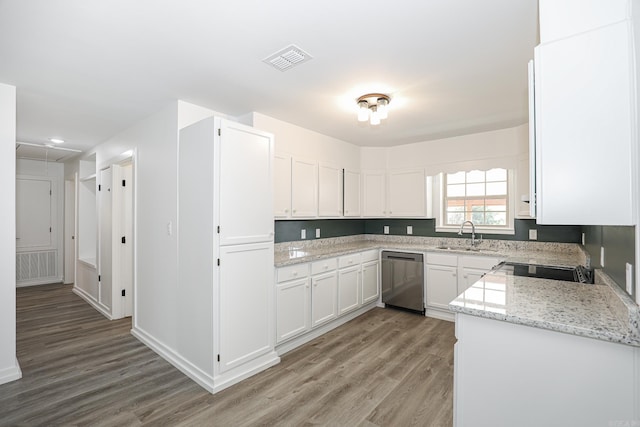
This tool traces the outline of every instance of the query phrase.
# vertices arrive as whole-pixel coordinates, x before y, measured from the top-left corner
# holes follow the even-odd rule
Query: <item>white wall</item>
[[[528,124],[516,127],[486,132],[384,148],[362,148],[361,163],[362,170],[424,168],[427,175],[477,169],[484,170],[495,167],[503,167],[515,170],[516,201],[516,216],[520,211],[525,215],[528,211],[528,205],[519,201],[521,195],[528,195],[529,191],[528,142]]]
[[[306,159],[316,160],[320,162],[330,163],[343,168],[360,170],[360,147],[292,124],[275,119],[259,113],[253,113],[252,127],[272,133],[275,137],[275,151]]]
[[[5,225],[0,240],[0,384],[18,379],[22,376],[16,356],[16,306],[15,235],[15,177],[16,173],[15,158],[16,128],[16,90],[14,86],[0,84],[0,180],[3,184],[0,188],[0,197],[3,201],[0,211],[0,222]]]
[[[50,178],[52,181],[52,195],[54,198],[52,206],[55,210],[52,213],[52,226],[54,233],[52,241],[52,249],[57,250],[57,279],[62,280],[63,274],[64,244],[64,165],[59,163],[25,159],[16,159],[16,175],[26,177],[39,177]],[[22,250],[26,253],[30,250]]]

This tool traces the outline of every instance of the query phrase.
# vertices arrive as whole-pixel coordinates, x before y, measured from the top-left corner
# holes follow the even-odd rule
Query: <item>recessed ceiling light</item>
[[[49,142],[50,141],[54,143],[59,144],[66,142],[62,139],[58,138],[49,138]]]

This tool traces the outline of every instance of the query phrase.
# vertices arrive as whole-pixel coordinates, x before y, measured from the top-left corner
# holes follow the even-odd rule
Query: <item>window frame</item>
[[[498,226],[479,224],[475,224],[476,234],[500,234],[515,235],[515,197],[514,192],[516,191],[514,178],[515,174],[513,169],[503,167],[507,172],[507,191],[506,226]],[[437,211],[438,217],[436,223],[436,232],[458,232],[461,225],[452,225],[446,224],[446,173],[439,173],[439,190],[438,201],[440,206]],[[482,198],[489,199],[497,198],[503,196],[481,196]],[[499,167],[492,167],[482,171],[485,172],[488,170],[497,168]],[[454,199],[466,200],[467,197],[462,198],[456,197]],[[471,171],[463,170],[466,173]],[[481,170],[477,168],[471,170]],[[484,182],[486,186],[486,176]],[[469,231],[466,227],[465,232]]]

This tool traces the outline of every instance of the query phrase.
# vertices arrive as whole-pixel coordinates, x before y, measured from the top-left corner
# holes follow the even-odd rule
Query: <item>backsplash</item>
[[[321,238],[349,236],[363,234],[383,235],[384,225],[389,226],[389,235],[406,236],[406,227],[410,224],[413,228],[413,236],[426,237],[469,238],[467,235],[459,236],[455,233],[435,232],[435,219],[358,219],[294,220],[275,221],[275,243],[301,240],[301,230],[304,229],[306,233],[306,240],[315,240],[315,230],[319,228]],[[515,235],[483,234],[483,238],[497,240],[529,241],[528,236],[529,229],[534,228],[538,230],[538,242],[581,243],[582,226],[559,226],[537,225],[534,220],[515,219]]]
[[[626,276],[626,262],[635,265],[635,226],[583,226],[582,228],[585,235],[585,248],[591,257],[592,263],[592,267],[598,268],[602,268],[600,261],[600,248],[603,247],[605,253],[604,272],[608,275],[617,283],[619,287],[625,290]],[[632,296],[635,300],[635,273],[633,279],[634,282]]]

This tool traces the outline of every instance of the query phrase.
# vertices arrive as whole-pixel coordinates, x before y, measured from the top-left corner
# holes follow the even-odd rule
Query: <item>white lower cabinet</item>
[[[426,300],[427,305],[436,308],[448,310],[448,304],[457,297],[458,293],[457,286],[457,267],[437,265],[428,265],[426,267],[426,281],[427,285]]]
[[[426,313],[435,317],[453,320],[454,316],[448,309],[449,303],[472,285],[502,260],[497,257],[489,257],[473,255],[462,255],[435,253],[427,253],[426,260]]]
[[[355,266],[339,270],[338,275],[338,312],[340,315],[358,308],[360,304],[360,285],[361,269],[360,265]]]
[[[299,279],[276,285],[276,292],[277,320],[276,323],[276,342],[279,343],[293,337],[303,333],[310,329],[311,326],[310,317],[311,288],[308,277]]]
[[[379,250],[376,249],[318,261],[312,263],[298,264],[276,268],[276,344],[286,352],[318,335],[317,329],[326,331],[362,313],[373,306],[379,297]]]
[[[323,274],[311,277],[312,293],[312,311],[311,309],[312,319],[311,323],[313,328],[314,327],[329,321],[337,317],[337,274],[335,271]]]
[[[362,290],[361,294],[362,300],[362,304],[366,304],[372,302],[377,301],[379,297],[380,262],[377,260],[363,263],[362,268],[362,275],[361,280]]]

